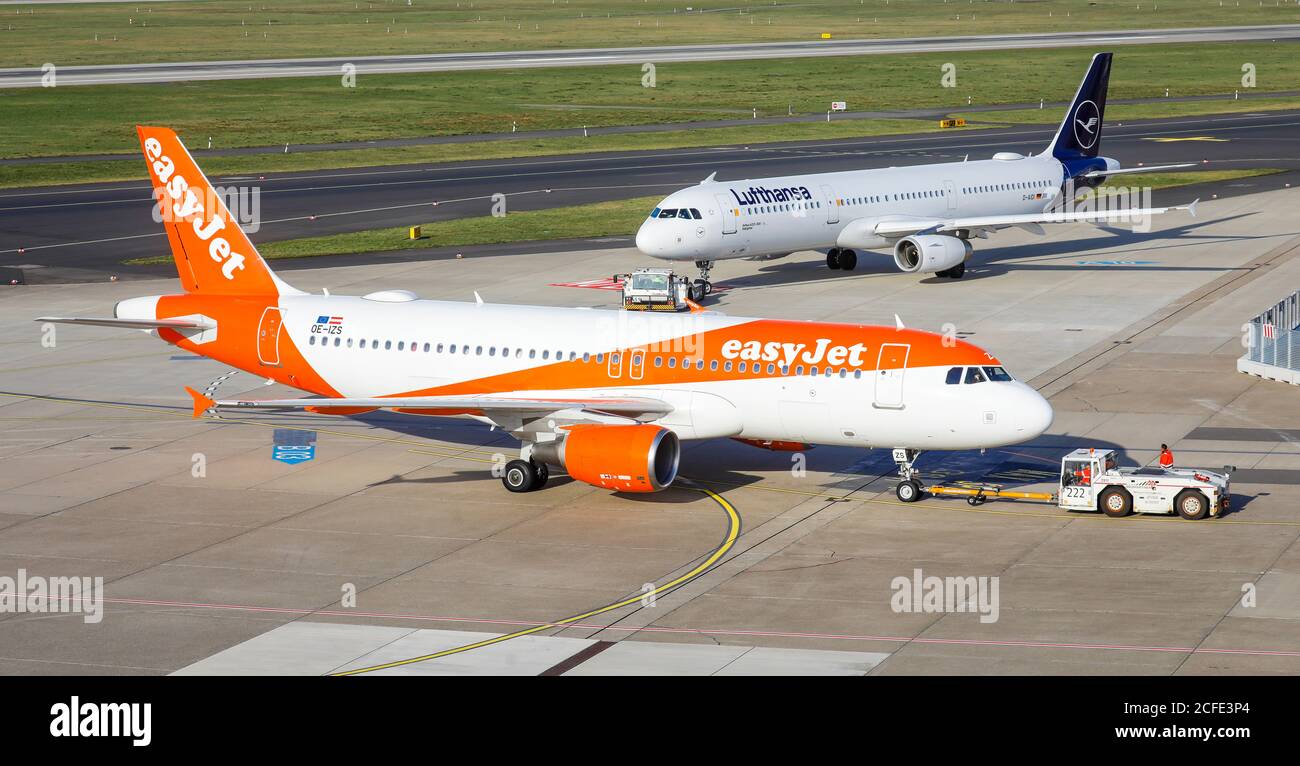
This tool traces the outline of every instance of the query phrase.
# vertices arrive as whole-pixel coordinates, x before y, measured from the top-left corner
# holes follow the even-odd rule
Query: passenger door
[[[956,193],[954,182],[950,180],[945,180],[944,183],[945,195],[947,202],[947,210],[950,212],[956,211],[957,207]]]
[[[264,311],[259,322],[257,342],[258,358],[261,365],[272,367],[280,367],[278,344],[282,321],[281,313],[279,307],[267,307]]]
[[[907,360],[910,350],[910,344],[883,344],[879,351],[876,375],[875,396],[874,405],[879,408],[901,408],[903,404],[903,383]]]
[[[821,188],[827,207],[827,223],[834,224],[839,222],[839,208],[838,199],[832,186],[824,184]]]
[[[734,206],[733,202],[726,195],[715,195],[716,202],[719,206],[719,211],[721,216],[722,228],[722,234],[735,234],[737,231],[737,221],[738,211]]]

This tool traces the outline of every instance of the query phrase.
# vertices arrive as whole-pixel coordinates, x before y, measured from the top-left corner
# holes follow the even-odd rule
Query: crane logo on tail
[[[1097,142],[1100,120],[1100,114],[1097,106],[1092,100],[1087,100],[1080,103],[1074,114],[1074,134],[1077,142],[1083,149],[1090,149]]]

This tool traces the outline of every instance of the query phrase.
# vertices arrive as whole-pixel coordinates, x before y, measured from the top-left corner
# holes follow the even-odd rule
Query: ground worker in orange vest
[[[1162,468],[1172,468],[1174,464],[1174,457],[1167,444],[1162,443],[1159,458],[1159,463]]]

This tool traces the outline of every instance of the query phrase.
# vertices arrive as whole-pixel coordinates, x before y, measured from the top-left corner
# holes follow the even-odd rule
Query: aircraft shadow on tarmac
[[[1112,236],[1104,240],[1055,240],[1023,245],[978,249],[962,281],[928,275],[921,280],[921,284],[947,284],[1001,276],[1016,271],[1048,270],[1059,271],[1101,271],[1128,270],[1181,272],[1194,271],[1221,272],[1224,267],[1195,267],[1173,264],[1107,264],[1100,261],[1123,259],[1128,253],[1146,253],[1183,247],[1194,242],[1228,242],[1257,239],[1254,235],[1197,234],[1196,230],[1208,225],[1245,218],[1256,214],[1250,212],[1214,219],[1200,219],[1156,232],[1138,232],[1116,227],[1096,227]],[[874,278],[898,275],[890,252],[866,251],[859,254],[858,268],[851,272],[827,270],[821,260],[797,256],[789,260],[762,268],[759,274],[723,280],[728,287],[750,289],[808,283],[837,278]],[[1070,259],[1070,263],[1015,262],[1017,258],[1051,258]],[[1100,254],[1090,256],[1084,255],[1099,248],[1128,247],[1127,253]],[[1079,258],[1092,258],[1096,263],[1076,263]]]

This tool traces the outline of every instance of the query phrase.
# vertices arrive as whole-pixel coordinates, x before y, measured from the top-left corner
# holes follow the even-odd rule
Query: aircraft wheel
[[[537,483],[537,476],[532,466],[529,462],[521,460],[513,460],[507,463],[501,478],[503,484],[509,492],[520,493],[531,491]]]
[[[1132,511],[1132,497],[1126,490],[1120,487],[1110,487],[1102,492],[1099,501],[1100,508],[1108,517],[1119,518],[1129,515]]]
[[[1188,489],[1182,492],[1175,498],[1174,505],[1179,515],[1183,518],[1189,520],[1198,520],[1203,518],[1208,514],[1209,504],[1205,496],[1200,491]]]
[[[839,248],[834,248],[827,252],[826,264],[829,269],[834,270],[840,269],[840,258],[841,256]]]
[[[899,483],[896,488],[896,497],[902,502],[908,503],[918,501],[921,497],[921,488],[919,483],[914,480],[906,480]]]
[[[839,257],[839,269],[849,271],[856,269],[857,259],[856,251],[850,250],[844,250]]]
[[[966,268],[964,262],[948,270],[947,276],[953,279],[960,279],[964,276],[965,268]]]
[[[534,481],[533,490],[541,489],[547,482],[549,478],[549,467],[546,463],[533,461],[529,461],[533,469]]]
[[[702,279],[698,279],[692,284],[696,295],[700,297],[694,299],[698,301],[699,299],[712,293],[712,286],[709,281]]]

